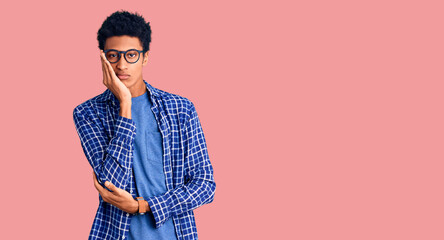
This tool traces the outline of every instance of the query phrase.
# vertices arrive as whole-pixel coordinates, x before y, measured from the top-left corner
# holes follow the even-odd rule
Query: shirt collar
[[[119,101],[109,89],[106,89],[102,94],[100,100],[104,102],[107,101],[111,101],[115,106],[119,104]],[[147,88],[147,90],[149,93],[149,95],[156,97],[154,98],[160,97],[160,94],[159,90],[150,85],[149,83],[144,80],[143,80]]]

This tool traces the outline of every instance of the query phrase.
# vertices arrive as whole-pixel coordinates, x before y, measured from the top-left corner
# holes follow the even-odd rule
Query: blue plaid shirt
[[[213,169],[210,163],[203,131],[195,108],[192,102],[186,98],[157,89],[143,80],[153,104],[152,110],[157,121],[163,140],[163,158],[167,192],[147,199],[156,223],[156,228],[160,228],[167,219],[172,218],[179,239],[198,239],[193,210],[202,205],[213,201],[215,190],[215,184],[213,176]],[[134,177],[132,169],[134,140],[137,131],[133,120],[119,115],[120,105],[118,100],[110,90],[106,89],[103,93],[84,102],[76,107],[73,112],[74,123],[85,155],[96,175],[99,182],[103,185],[105,181],[109,181],[119,188],[124,189],[136,197]],[[99,206],[91,230],[89,239],[125,239],[128,233],[132,215],[123,211],[112,205],[104,202],[99,194]]]

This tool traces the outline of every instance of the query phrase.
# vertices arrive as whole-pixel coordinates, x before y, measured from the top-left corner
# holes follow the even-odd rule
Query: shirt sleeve
[[[147,199],[156,224],[156,228],[161,227],[169,218],[195,209],[202,205],[213,202],[216,187],[213,175],[213,169],[209,159],[206,143],[201,125],[194,105],[191,102],[191,106],[188,112],[188,118],[184,125],[185,133],[185,140],[183,145],[185,153],[185,184],[182,185],[161,195],[152,197]]]
[[[128,184],[132,166],[132,155],[135,135],[136,133],[136,126],[133,120],[119,115],[116,119],[114,127],[114,135],[110,140],[103,126],[100,122],[98,118],[93,120],[76,107],[73,112],[73,117],[76,129],[80,139],[83,150],[88,161],[92,167],[97,177],[99,183],[104,186],[105,181],[109,181],[119,188],[125,189]]]

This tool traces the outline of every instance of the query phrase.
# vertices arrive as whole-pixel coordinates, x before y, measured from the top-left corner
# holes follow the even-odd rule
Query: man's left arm
[[[156,223],[156,228],[162,226],[165,221],[174,216],[193,210],[202,205],[213,202],[216,185],[213,176],[213,169],[209,159],[206,143],[200,121],[195,108],[192,102],[188,112],[188,118],[184,126],[186,138],[183,145],[185,154],[185,179],[184,184],[161,195],[152,197],[147,199],[150,208]]]

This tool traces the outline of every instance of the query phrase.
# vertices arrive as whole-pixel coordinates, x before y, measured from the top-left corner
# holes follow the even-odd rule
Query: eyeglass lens
[[[131,63],[135,63],[139,58],[139,52],[132,50],[125,52],[125,57],[128,62]],[[117,51],[112,50],[107,52],[106,57],[107,58],[109,62],[114,63],[118,61],[121,55],[118,51]]]

